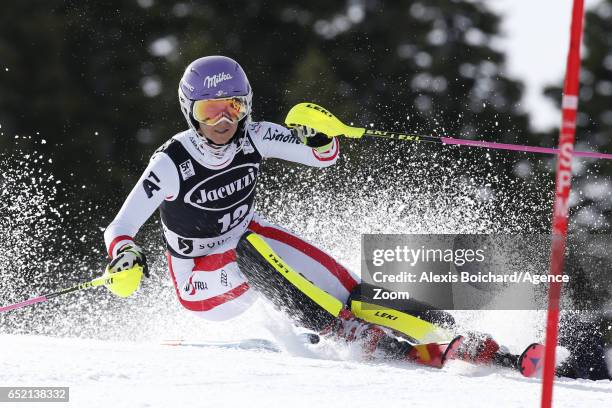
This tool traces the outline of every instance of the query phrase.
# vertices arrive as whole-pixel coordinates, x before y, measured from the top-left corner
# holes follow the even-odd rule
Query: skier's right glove
[[[148,279],[149,275],[149,271],[146,258],[140,247],[134,244],[127,244],[120,248],[115,256],[106,268],[109,273],[114,273],[132,268],[136,265],[139,265],[143,267],[143,273]]]
[[[298,126],[291,129],[291,133],[299,139],[303,144],[316,150],[321,153],[329,150],[332,146],[333,138],[312,128],[305,126]]]

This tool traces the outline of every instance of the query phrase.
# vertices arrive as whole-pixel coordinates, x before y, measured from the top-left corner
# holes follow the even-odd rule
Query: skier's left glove
[[[143,273],[148,279],[149,275],[149,271],[145,255],[140,247],[132,243],[133,244],[127,244],[120,248],[115,256],[107,267],[107,272],[114,273],[132,268],[136,265],[139,265],[143,267]]]
[[[303,144],[316,150],[320,153],[325,152],[331,149],[333,142],[333,138],[312,128],[305,126],[298,126],[291,129],[291,133],[299,139]]]

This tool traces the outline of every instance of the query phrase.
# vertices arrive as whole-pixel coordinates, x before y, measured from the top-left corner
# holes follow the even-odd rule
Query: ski
[[[507,368],[517,371],[526,377],[533,377],[539,375],[542,367],[544,351],[544,346],[537,343],[532,343],[520,354],[512,354],[505,346],[500,346],[494,341],[492,337],[486,334],[475,332],[467,332],[459,350],[455,351],[450,358],[452,358],[476,365],[490,365]]]
[[[197,341],[175,340],[164,340],[161,345],[172,346],[187,347],[210,348],[239,349],[240,350],[254,350],[274,352],[281,352],[281,348],[274,342],[266,339],[253,338],[251,339],[246,339],[226,341]]]
[[[534,343],[527,347],[518,359],[517,366],[520,373],[527,377],[539,376],[542,372],[545,352],[545,345]]]
[[[278,344],[271,340],[260,338],[251,338],[249,339],[244,339],[224,341],[198,341],[176,340],[164,340],[161,345],[172,346],[188,347],[211,348],[239,349],[242,350],[255,350],[275,352],[281,352],[282,350]],[[315,333],[306,332],[298,335],[298,339],[305,344],[318,344],[321,338]]]
[[[499,351],[494,355],[491,363],[492,365],[511,369],[517,371],[525,377],[535,377],[541,373],[544,353],[544,346],[537,343],[533,343],[526,348],[520,355],[513,354],[509,352]],[[281,347],[273,341],[261,338],[246,339],[223,341],[191,341],[179,339],[180,340],[164,340],[161,345],[180,347],[215,348],[263,351],[279,353],[282,351]],[[461,359],[455,354],[465,338],[462,336],[457,336],[447,344],[439,344],[442,351],[440,361],[436,366],[441,369],[446,362],[452,359]],[[306,344],[316,344],[320,342],[320,336],[315,333],[301,333],[298,338]]]
[[[457,336],[449,342],[444,351],[442,355],[441,362],[442,367],[449,359],[453,359],[457,351],[462,344],[464,340],[464,336]]]
[[[519,356],[508,352],[498,352],[493,356],[492,364],[501,367],[509,368],[517,371],[526,377],[536,377],[541,373],[545,348],[544,345],[537,343],[531,343]]]

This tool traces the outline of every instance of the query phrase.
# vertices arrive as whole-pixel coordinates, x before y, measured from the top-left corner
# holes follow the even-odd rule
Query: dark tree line
[[[516,109],[523,85],[503,75],[504,55],[490,47],[491,38],[498,33],[499,18],[479,2],[357,1],[338,2],[312,1],[307,6],[283,1],[194,2],[156,1],[83,1],[57,0],[29,3],[5,0],[0,21],[0,59],[7,70],[0,75],[0,118],[4,135],[39,133],[51,142],[47,149],[56,149],[72,161],[56,165],[59,173],[75,172],[102,195],[128,186],[136,172],[155,147],[185,127],[176,100],[177,83],[186,64],[201,55],[222,54],[236,58],[245,68],[255,90],[254,118],[280,122],[293,103],[309,99],[328,107],[347,121],[440,134],[519,141],[528,137],[526,115]],[[111,168],[110,177],[99,180],[101,168]],[[6,148],[11,143],[6,136],[0,143]]]
[[[104,224],[113,216],[155,147],[186,127],[177,102],[177,85],[186,64],[202,55],[223,54],[237,59],[245,69],[254,89],[254,119],[281,122],[292,104],[307,100],[326,106],[346,122],[430,134],[482,139],[502,142],[554,146],[558,131],[536,135],[528,130],[528,115],[518,108],[524,85],[504,74],[504,53],[492,47],[492,40],[500,34],[500,17],[492,12],[483,1],[410,0],[398,1],[362,0],[297,2],[275,0],[219,2],[142,0],[35,0],[31,1],[3,0],[0,5],[0,148],[4,153],[13,149],[35,149],[53,157],[51,171],[69,187],[59,201],[78,209],[87,206]],[[606,0],[587,15],[577,138],[579,148],[612,152],[612,0]],[[578,231],[612,231],[612,162],[585,160],[576,170],[571,227]],[[551,172],[551,160],[523,154],[493,152],[492,173],[505,174],[504,183],[515,182],[515,194],[520,197],[526,187],[552,192],[552,173],[546,181],[533,174]],[[346,142],[345,156],[367,173],[375,174],[372,158],[384,153],[387,164],[408,156],[406,145],[372,141]],[[90,217],[79,224],[73,215],[66,217],[65,234],[84,252],[100,245],[100,230],[79,240],[84,231],[91,232]],[[589,278],[574,287],[577,301],[592,300],[592,292],[603,301],[587,304],[586,308],[604,308],[609,296],[607,280]],[[582,253],[567,266],[583,273],[588,264],[609,272],[610,248],[596,255]],[[449,166],[459,157],[482,160],[482,155],[450,150],[440,157]],[[550,210],[524,208],[525,212],[541,211],[539,227],[547,232]],[[546,91],[559,102],[561,78]],[[32,135],[16,146],[13,135]],[[58,243],[58,252],[68,246],[64,239]]]

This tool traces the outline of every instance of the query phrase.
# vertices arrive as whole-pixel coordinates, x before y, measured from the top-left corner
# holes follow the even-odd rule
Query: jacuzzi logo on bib
[[[185,196],[185,202],[201,209],[216,211],[226,210],[248,198],[254,190],[258,172],[258,167],[251,164],[247,164],[233,168],[210,177],[198,184],[190,191]]]

